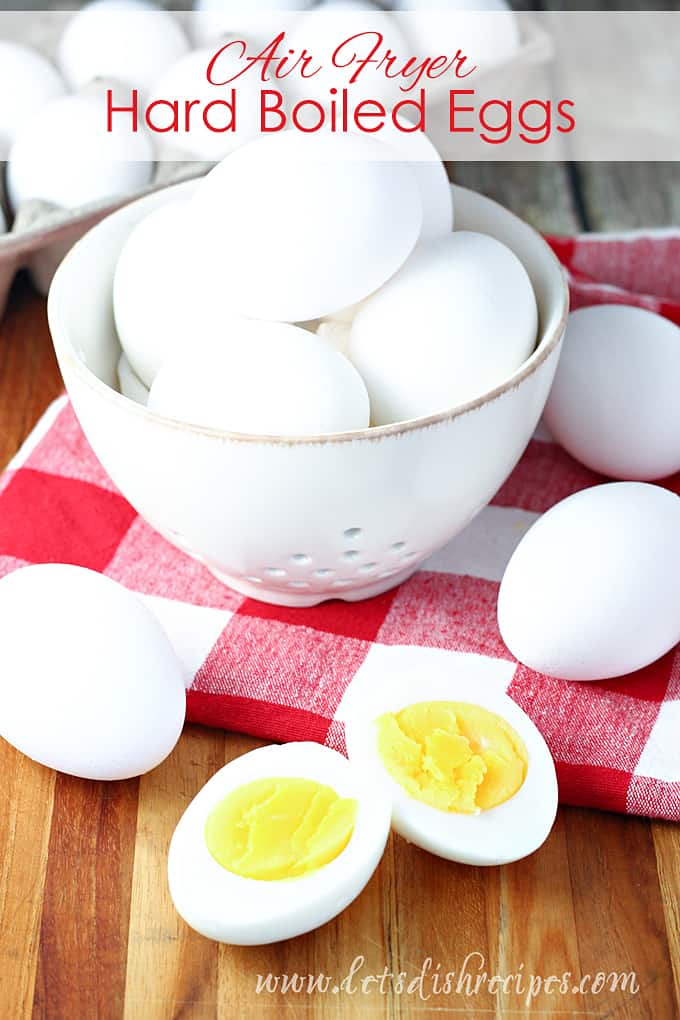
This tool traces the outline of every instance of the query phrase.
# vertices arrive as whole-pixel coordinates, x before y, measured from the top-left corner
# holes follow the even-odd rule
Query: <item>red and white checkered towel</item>
[[[496,623],[496,596],[504,567],[520,538],[540,513],[571,493],[603,480],[571,459],[539,430],[514,473],[469,527],[397,589],[362,603],[331,602],[312,609],[284,609],[246,599],[217,582],[204,568],[170,546],[143,521],[115,489],[86,442],[66,398],[59,399],[48,411],[0,480],[0,575],[28,563],[55,561],[83,565],[107,574],[140,594],[164,623],[192,680],[188,693],[188,720],[277,740],[313,739],[343,750],[342,702],[349,688],[390,667],[406,648],[413,663],[457,657],[505,691],[531,716],[545,737],[556,760],[562,802],[680,821],[680,647],[648,668],[616,681],[573,684],[539,675],[516,663],[502,642]],[[680,323],[680,232],[552,240],[553,247],[569,270],[574,306],[617,300],[654,309]],[[680,474],[663,483],[680,494]]]

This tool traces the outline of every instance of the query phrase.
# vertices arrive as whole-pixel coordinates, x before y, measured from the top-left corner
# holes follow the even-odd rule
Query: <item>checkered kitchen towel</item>
[[[175,643],[191,681],[188,696],[188,719],[276,740],[313,739],[343,750],[343,699],[350,686],[367,683],[406,655],[416,670],[434,659],[457,659],[505,691],[531,716],[545,737],[556,760],[562,802],[680,821],[680,646],[647,669],[615,681],[577,684],[551,679],[518,665],[502,642],[496,623],[496,596],[504,567],[516,544],[539,514],[567,495],[603,480],[571,459],[539,430],[512,476],[468,528],[397,589],[360,604],[334,602],[303,610],[269,606],[243,597],[221,585],[204,568],[173,548],[141,520],[108,478],[86,442],[66,397],[52,405],[0,480],[0,575],[28,563],[58,561],[83,565],[102,572],[138,592],[158,615]],[[680,322],[680,233],[551,240],[569,272],[574,306],[614,300],[650,307]],[[680,474],[664,483],[680,494]]]

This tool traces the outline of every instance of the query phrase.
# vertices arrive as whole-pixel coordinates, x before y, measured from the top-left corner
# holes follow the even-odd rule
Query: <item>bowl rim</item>
[[[540,339],[532,354],[503,382],[468,401],[436,413],[388,424],[338,432],[299,436],[243,433],[190,423],[158,413],[130,399],[101,380],[78,356],[69,340],[63,338],[65,317],[62,313],[62,278],[66,275],[73,254],[108,217],[88,230],[65,257],[58,268],[48,294],[47,310],[51,336],[58,358],[63,358],[89,388],[122,409],[145,419],[150,423],[192,434],[228,442],[290,446],[318,445],[380,439],[392,436],[404,435],[451,422],[488,404],[514,389],[537,371],[556,349],[563,335],[569,312],[569,291],[566,271],[543,236],[532,226],[495,200],[476,191],[451,183],[452,191],[476,195],[516,221],[537,239],[561,282],[559,319]],[[186,188],[197,181],[191,179],[145,195],[112,212],[113,216],[164,192]]]

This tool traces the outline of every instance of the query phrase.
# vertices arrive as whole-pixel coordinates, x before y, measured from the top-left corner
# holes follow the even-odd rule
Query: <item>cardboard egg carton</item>
[[[111,212],[129,202],[159,188],[204,174],[212,164],[173,159],[172,145],[156,144],[156,160],[151,185],[134,193],[102,200],[82,207],[67,209],[36,200],[24,203],[12,217],[6,193],[6,164],[0,161],[0,199],[10,230],[5,234],[0,234],[0,319],[4,313],[13,278],[19,270],[27,268],[38,291],[46,294],[57,267],[70,248],[93,226]],[[484,74],[484,92],[502,89],[504,80],[517,73],[519,69],[533,81],[537,74],[545,76],[545,69],[552,56],[552,44],[549,36],[535,23],[523,21],[523,43],[512,60]],[[54,59],[64,22],[49,13],[32,13],[30,20],[30,39],[26,32],[29,23],[20,15],[4,13],[0,22],[0,36],[5,39],[24,43]],[[488,153],[481,151],[479,156],[465,158],[488,158]],[[179,6],[176,1],[165,5],[172,8]]]
[[[9,232],[0,236],[0,318],[4,313],[8,296],[15,274],[22,269],[27,269],[38,291],[46,295],[58,265],[69,250],[89,229],[111,212],[132,200],[158,189],[205,173],[211,164],[187,162],[160,162],[156,165],[151,185],[133,194],[107,199],[74,209],[66,209],[40,201],[31,201],[23,204],[17,212]],[[3,192],[6,166],[1,164],[3,173]]]
[[[37,289],[46,294],[57,266],[74,243],[93,226],[111,212],[130,201],[159,188],[205,173],[211,164],[171,159],[172,149],[157,147],[157,159],[149,186],[132,194],[116,196],[73,209],[67,209],[40,201],[32,200],[24,204],[12,214],[6,192],[6,163],[0,161],[0,203],[10,228],[6,234],[0,234],[0,318],[3,314],[13,279],[19,270],[27,268]],[[53,60],[65,21],[48,13],[31,13],[29,38],[26,31],[30,21],[24,16],[3,13],[0,23],[0,35],[4,40],[20,42],[44,54]]]

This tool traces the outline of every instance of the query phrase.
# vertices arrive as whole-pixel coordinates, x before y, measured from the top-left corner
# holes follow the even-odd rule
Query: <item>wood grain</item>
[[[520,215],[540,231],[547,233],[574,233],[582,229],[583,223],[579,215],[578,199],[571,187],[571,176],[569,168],[562,164],[552,163],[535,164],[519,163],[458,163],[450,166],[450,175],[455,182],[479,191]]]
[[[548,842],[531,858],[503,868],[477,869],[449,864],[394,838],[367,889],[343,914],[314,933],[273,946],[246,948],[218,946],[193,933],[176,915],[168,895],[165,867],[167,847],[176,822],[193,795],[224,762],[258,744],[249,738],[188,726],[171,758],[140,781],[101,785],[54,775],[0,743],[0,1017],[82,1020],[230,1020],[238,1018],[340,1020],[421,1020],[425,1017],[492,1018],[575,1017],[670,1020],[680,1014],[680,827],[582,810],[562,809]],[[457,164],[452,175],[508,204],[542,229],[569,232],[584,227],[583,215],[602,226],[650,222],[673,215],[680,188],[675,171],[612,172],[608,191],[603,170],[552,166]],[[9,314],[0,325],[0,461],[8,460],[61,385],[48,334],[43,303],[21,279],[12,293]],[[641,988],[637,996],[621,990],[561,995],[534,980],[569,972],[568,988],[603,971],[635,971]],[[328,992],[257,992],[257,976],[329,976]],[[493,994],[485,983],[470,994],[482,972],[524,979],[524,990]],[[449,992],[432,995],[434,971],[442,984],[447,970],[456,972]],[[386,972],[415,982],[410,992],[379,976]],[[334,994],[331,989],[354,969],[353,983]],[[663,194],[641,198],[644,179]],[[426,981],[417,982],[426,960],[432,960]]]
[[[56,780],[49,849],[49,864],[44,888],[39,961],[35,986],[34,1017],[70,1020],[74,1017],[120,1016],[124,1001],[126,956],[137,796],[137,781],[109,783],[90,782],[59,774]]]
[[[55,774],[31,762],[4,742],[0,742],[0,773],[3,795],[0,799],[0,966],[0,1012],[5,1016],[21,1020],[31,1015],[39,946],[39,937],[43,897],[48,861],[48,849],[55,783]]]
[[[3,794],[0,800],[0,1003],[0,1015],[19,1020],[31,1015],[40,944],[40,930],[55,786],[55,774],[29,761],[4,742],[0,742],[0,774]],[[46,406],[61,391],[62,385],[46,327],[44,302],[36,298],[25,279],[20,278],[13,289],[9,307],[0,329],[0,463],[4,464],[15,452]]]
[[[179,746],[162,765],[140,779],[128,948],[125,1020],[160,1020],[169,1016],[215,1016],[218,947],[190,930],[178,917],[171,902],[166,880],[166,859],[171,836],[183,811],[199,790],[224,763],[225,734],[218,731],[206,731],[197,727],[187,727]]]

